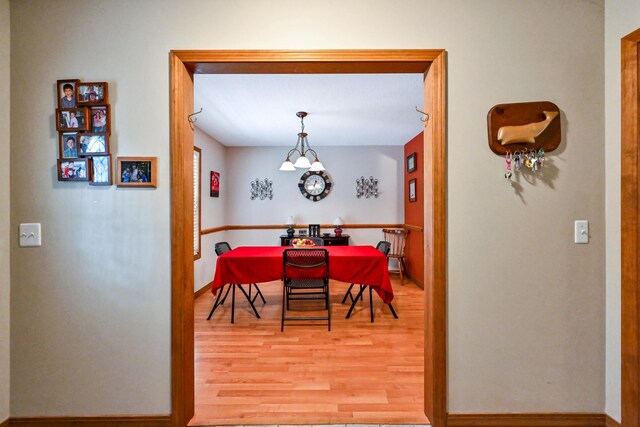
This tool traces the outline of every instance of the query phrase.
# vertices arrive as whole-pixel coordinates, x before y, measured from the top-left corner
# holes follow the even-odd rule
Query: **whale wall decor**
[[[502,104],[494,106],[487,115],[488,126],[489,146],[493,152],[499,155],[504,155],[508,150],[512,152],[519,150],[538,150],[542,147],[546,153],[553,151],[561,144],[561,123],[559,115],[559,108],[550,101]]]

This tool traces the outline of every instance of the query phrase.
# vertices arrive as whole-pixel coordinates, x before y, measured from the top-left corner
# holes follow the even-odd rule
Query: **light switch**
[[[32,247],[41,246],[41,223],[24,223],[20,225],[20,230],[19,247]]]
[[[589,235],[588,220],[575,220],[574,238],[574,242],[580,244],[584,244],[588,243],[589,239]]]

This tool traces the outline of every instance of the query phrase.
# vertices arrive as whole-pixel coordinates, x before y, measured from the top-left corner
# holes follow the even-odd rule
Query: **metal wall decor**
[[[267,178],[261,181],[257,178],[251,182],[250,197],[251,201],[260,198],[258,199],[263,200],[267,198],[271,200],[273,197],[272,181]]]
[[[372,196],[376,198],[378,197],[378,179],[376,179],[371,176],[367,179],[362,176],[356,180],[356,194],[357,198],[366,197],[364,198],[369,198]]]

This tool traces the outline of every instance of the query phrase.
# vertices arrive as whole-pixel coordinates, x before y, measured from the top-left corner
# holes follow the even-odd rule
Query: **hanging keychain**
[[[504,173],[505,178],[509,181],[509,184],[511,182],[512,172],[512,155],[509,149],[506,153],[505,155],[506,169],[505,175]]]

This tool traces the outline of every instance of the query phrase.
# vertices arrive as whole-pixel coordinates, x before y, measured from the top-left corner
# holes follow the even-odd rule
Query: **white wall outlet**
[[[589,242],[589,229],[587,220],[576,220],[574,230],[574,242],[578,244],[585,244]]]
[[[20,231],[19,246],[22,247],[37,247],[41,246],[41,223],[24,223],[20,225],[19,233]]]

